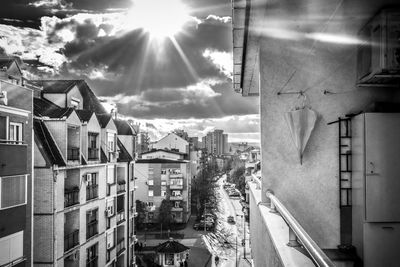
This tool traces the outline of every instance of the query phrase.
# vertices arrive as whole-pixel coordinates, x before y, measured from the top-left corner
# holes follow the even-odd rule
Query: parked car
[[[198,230],[204,230],[205,227],[206,231],[209,231],[213,229],[214,225],[210,223],[206,222],[207,223],[201,222],[197,223],[196,222],[193,226],[193,229]]]
[[[228,216],[227,219],[228,223],[233,223],[234,225],[235,221],[233,216]]]

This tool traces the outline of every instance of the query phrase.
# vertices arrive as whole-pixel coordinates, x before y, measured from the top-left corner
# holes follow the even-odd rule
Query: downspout
[[[127,240],[128,244],[127,255],[127,265],[125,266],[131,266],[130,263],[130,238],[129,234],[130,216],[130,190],[129,186],[130,182],[130,175],[129,177],[130,171],[130,166],[131,160],[128,160],[127,165],[127,193],[127,219],[128,217],[127,224]]]

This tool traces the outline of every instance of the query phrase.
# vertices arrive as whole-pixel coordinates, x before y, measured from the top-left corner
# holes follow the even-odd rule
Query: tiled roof
[[[93,114],[93,112],[89,110],[76,110],[76,112],[78,116],[82,122],[88,122],[91,118]]]
[[[6,67],[9,68],[12,63],[13,61],[14,63],[14,59],[6,58],[0,58],[0,68]]]
[[[118,135],[135,135],[133,130],[132,128],[127,121],[123,120],[114,120],[114,122],[117,128],[117,131]]]
[[[74,110],[75,109],[69,108],[62,108],[45,99],[39,98],[34,98],[34,114],[37,116],[43,117],[58,118],[68,117]]]
[[[178,242],[173,240],[169,240],[155,247],[155,251],[159,253],[180,253],[189,250],[190,248]]]
[[[34,81],[31,81],[34,83],[42,87],[43,87],[43,93],[66,93],[70,91],[77,83],[77,80],[38,80]]]
[[[188,163],[188,161],[182,160],[176,160],[161,158],[154,158],[152,159],[139,159],[135,162],[138,163]]]
[[[127,150],[120,140],[121,139],[117,138],[117,143],[119,150],[118,162],[126,162],[134,160]]]
[[[35,119],[34,122],[34,126],[35,140],[39,141],[38,147],[43,150],[52,165],[54,164],[60,166],[66,166],[66,164],[55,142],[45,124],[43,121]]]
[[[112,114],[96,114],[98,120],[101,127],[101,128],[105,128],[109,122],[112,116],[110,115]]]

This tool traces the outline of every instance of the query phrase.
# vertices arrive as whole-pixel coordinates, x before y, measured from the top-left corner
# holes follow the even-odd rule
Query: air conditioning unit
[[[375,16],[363,27],[359,33],[359,37],[364,43],[359,46],[358,51],[357,74],[357,82],[358,86],[389,85],[397,84],[400,78],[400,38],[399,34],[400,30],[400,10],[392,9],[384,9]]]
[[[8,105],[7,91],[1,91],[0,94],[0,104],[4,105]]]
[[[105,212],[107,217],[110,217],[114,215],[114,211],[113,206],[109,206],[107,207]]]
[[[87,183],[91,183],[92,181],[92,174],[88,173],[90,174],[86,174],[86,181]]]

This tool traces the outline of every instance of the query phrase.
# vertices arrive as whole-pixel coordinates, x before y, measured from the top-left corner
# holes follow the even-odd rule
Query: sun
[[[189,11],[186,5],[179,0],[133,0],[133,5],[127,16],[127,26],[132,29],[141,28],[150,34],[151,37],[158,39],[172,38],[177,34],[182,31],[184,25],[190,20]]]

